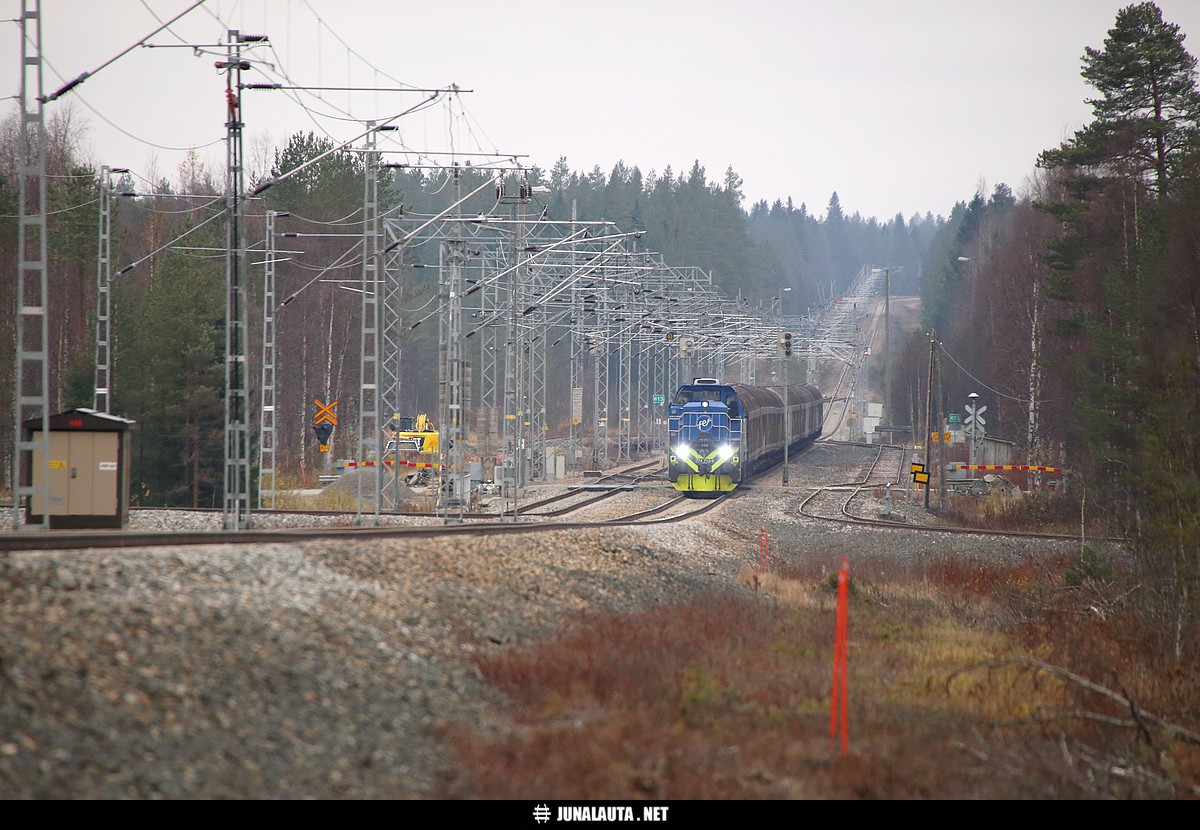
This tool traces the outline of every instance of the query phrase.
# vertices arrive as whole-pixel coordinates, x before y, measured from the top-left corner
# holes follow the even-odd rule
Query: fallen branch
[[[1014,657],[970,664],[952,672],[945,681],[945,691],[949,695],[951,682],[959,675],[981,668],[993,669],[1013,665],[1036,669],[1055,677],[1069,681],[1119,704],[1130,712],[1131,721],[1121,721],[1083,713],[1078,716],[1120,725],[1144,728],[1143,723],[1148,722],[1164,730],[1174,738],[1191,744],[1200,745],[1200,735],[1185,728],[1168,722],[1140,708],[1128,697],[1091,681],[1068,670],[1029,657]]]

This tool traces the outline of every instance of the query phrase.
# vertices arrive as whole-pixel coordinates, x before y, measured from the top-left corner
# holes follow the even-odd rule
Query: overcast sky
[[[87,127],[86,142],[92,162],[172,178],[188,146],[216,171],[225,168],[225,82],[214,66],[229,29],[269,36],[269,44],[243,53],[256,63],[243,81],[311,87],[446,87],[456,83],[462,92],[394,122],[401,128],[380,145],[398,151],[501,153],[548,170],[561,155],[576,171],[610,170],[618,160],[643,171],[687,171],[699,160],[710,181],[722,181],[729,166],[741,176],[747,202],[790,198],[822,216],[835,190],[846,213],[880,218],[949,213],[954,204],[1004,181],[1021,194],[1040,151],[1057,145],[1090,119],[1089,88],[1079,75],[1084,47],[1102,48],[1122,0],[638,0],[581,3],[568,0],[456,0],[444,3],[339,0],[208,0],[167,29],[147,39],[159,26],[192,6],[195,0],[41,0],[45,95],[86,71],[90,78],[44,108],[48,116],[69,107]],[[264,144],[282,145],[295,131],[316,131],[341,144],[363,133],[362,121],[387,119],[425,100],[426,92],[246,91],[243,95],[247,166],[260,168]],[[6,8],[0,44],[0,95],[10,95],[8,113],[17,112],[20,87],[19,23],[23,0],[0,0]],[[1200,0],[1158,0],[1165,20],[1181,25],[1189,52],[1200,56]],[[416,161],[397,152],[391,161]]]

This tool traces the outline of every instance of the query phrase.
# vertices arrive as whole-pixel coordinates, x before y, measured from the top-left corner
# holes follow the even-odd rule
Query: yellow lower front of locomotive
[[[737,483],[732,476],[724,474],[716,474],[682,473],[673,483],[674,488],[680,492],[696,494],[710,494],[714,495],[731,491],[736,487]]]
[[[736,452],[728,447],[702,455],[682,445],[670,453],[668,459],[671,483],[678,492],[696,495],[717,495],[731,491],[737,486],[741,478],[740,460]]]

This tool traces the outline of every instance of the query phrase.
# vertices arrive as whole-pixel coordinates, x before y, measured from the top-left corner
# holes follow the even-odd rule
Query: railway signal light
[[[788,332],[779,333],[778,340],[777,355],[780,357],[792,357],[792,334]]]

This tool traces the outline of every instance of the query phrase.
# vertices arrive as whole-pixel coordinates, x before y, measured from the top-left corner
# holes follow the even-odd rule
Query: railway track
[[[864,487],[847,487],[842,489],[830,488],[817,488],[800,503],[797,509],[798,514],[807,518],[856,526],[894,529],[916,532],[934,532],[942,534],[968,536],[1016,537],[1034,539],[1065,540],[1079,540],[1078,534],[1069,534],[1012,530],[997,530],[932,524],[890,519],[884,517],[870,518],[856,511],[853,506],[860,497]],[[1105,537],[1104,541],[1118,543],[1125,540]]]
[[[515,516],[507,517],[495,512],[464,513],[462,522],[446,523],[441,517],[427,513],[391,513],[382,515],[379,525],[358,525],[354,512],[259,510],[259,516],[325,520],[327,524],[290,527],[266,527],[237,530],[61,530],[0,533],[0,553],[39,550],[78,550],[96,548],[135,548],[204,545],[236,545],[298,542],[332,538],[359,540],[385,538],[419,538],[556,531],[611,526],[676,522],[707,513],[732,496],[703,500],[689,499],[664,486],[652,489],[644,485],[658,474],[660,463],[656,460],[603,476],[589,484],[570,487],[566,491],[523,505]],[[615,503],[624,494],[636,494],[642,497],[637,505],[627,508]],[[603,504],[611,505],[601,516],[586,517],[588,512]],[[653,494],[655,504],[645,506],[646,494]],[[200,512],[215,516],[222,511],[209,509]],[[570,519],[573,514],[585,517]]]
[[[1078,540],[1078,535],[1047,532],[970,528],[891,518],[884,516],[869,517],[862,506],[865,493],[872,493],[880,487],[899,484],[907,473],[907,447],[880,445],[875,455],[862,469],[858,477],[842,483],[813,487],[811,493],[801,500],[796,509],[798,515],[811,519],[848,525],[964,536],[1014,537],[1032,539],[1065,540]],[[859,446],[851,442],[826,440],[819,443],[828,445]],[[1122,539],[1106,538],[1106,542],[1121,543]],[[873,495],[869,503],[878,505]]]
[[[602,476],[589,484],[570,487],[564,492],[540,499],[519,507],[519,516],[545,518],[562,516],[589,506],[611,500],[620,494],[630,492],[659,476],[661,464],[656,459]],[[559,504],[569,500],[568,504]]]
[[[520,505],[516,514],[510,517],[494,511],[465,513],[461,522],[447,523],[442,517],[425,512],[383,513],[380,524],[360,525],[354,512],[260,510],[255,513],[271,520],[313,520],[313,524],[289,527],[260,527],[244,530],[73,530],[0,533],[0,554],[17,551],[288,543],[334,538],[353,540],[388,538],[421,538],[559,531],[607,526],[666,524],[700,516],[736,498],[746,496],[778,470],[778,466],[728,495],[710,499],[687,498],[664,485],[652,486],[660,473],[660,461],[655,459]],[[877,489],[898,485],[908,474],[907,448],[894,445],[870,445],[822,438],[792,460],[794,476],[815,449],[822,448],[841,458],[840,449],[871,449],[871,455],[863,461],[843,460],[840,469],[859,467],[842,482],[793,486],[799,495],[810,489],[795,506],[795,513],[804,518],[850,525],[961,535],[1008,536],[1048,539],[1076,539],[1072,534],[966,528],[867,514],[866,502],[878,510]],[[216,515],[220,510],[200,511]]]

